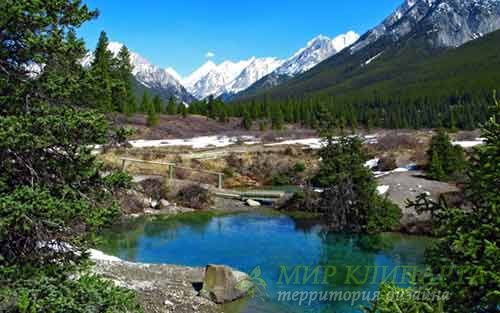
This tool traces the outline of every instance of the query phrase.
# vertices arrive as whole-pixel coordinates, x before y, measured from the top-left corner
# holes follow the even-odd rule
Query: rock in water
[[[257,207],[261,205],[260,202],[250,199],[249,198],[246,202],[248,206],[253,207]]]
[[[168,209],[170,205],[169,201],[168,201],[164,199],[160,199],[159,204],[159,209],[162,210]]]
[[[218,265],[207,265],[204,278],[202,291],[200,291],[200,295],[219,304],[230,302],[246,296],[254,286],[250,278],[247,274],[232,269],[226,266]]]

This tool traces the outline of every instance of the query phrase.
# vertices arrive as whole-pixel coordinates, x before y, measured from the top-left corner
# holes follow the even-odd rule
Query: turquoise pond
[[[359,236],[328,233],[321,224],[311,220],[299,220],[286,216],[274,214],[249,213],[219,216],[197,213],[173,218],[135,219],[113,227],[102,234],[102,243],[99,248],[105,252],[130,261],[149,263],[162,263],[192,266],[204,266],[208,264],[225,264],[258,277],[259,287],[252,298],[239,301],[226,307],[224,312],[361,312],[360,305],[367,304],[366,299],[355,300],[356,295],[373,296],[382,278],[393,279],[400,285],[407,285],[404,272],[424,265],[424,249],[430,242],[429,238],[391,234],[377,236]]]

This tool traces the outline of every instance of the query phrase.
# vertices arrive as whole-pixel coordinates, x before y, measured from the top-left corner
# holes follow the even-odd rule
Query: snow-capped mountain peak
[[[391,41],[397,41],[413,32],[419,34],[425,34],[427,42],[436,47],[457,47],[469,41],[500,28],[500,21],[498,17],[500,10],[500,0],[407,0],[380,24],[365,34],[356,44],[351,47],[351,53],[357,52],[382,38],[387,38]]]
[[[264,58],[252,58],[251,61],[232,82],[229,87],[226,88],[226,92],[233,93],[233,94],[244,90],[261,78],[267,75],[273,71],[281,65],[283,61],[276,58],[270,57]]]
[[[225,61],[217,65],[211,61],[207,62],[185,79],[184,78],[183,82],[187,89],[198,99],[202,99],[212,95],[216,97],[226,93],[233,93],[246,88],[254,82],[274,70],[281,63],[273,58],[257,58],[253,57],[249,59],[237,62]]]
[[[354,43],[360,36],[351,30],[345,34],[340,35],[332,39],[323,35],[318,36],[309,41],[305,47],[299,50],[281,66],[276,71],[277,74],[282,75],[293,76],[305,72],[324,60],[337,53]]]
[[[203,77],[216,68],[218,66],[212,61],[210,60],[205,63],[199,68],[190,75],[188,77],[184,78],[182,82],[186,86],[191,86],[193,85]]]
[[[164,70],[178,81],[181,82],[182,82],[182,78],[174,68],[170,67],[169,67]]]

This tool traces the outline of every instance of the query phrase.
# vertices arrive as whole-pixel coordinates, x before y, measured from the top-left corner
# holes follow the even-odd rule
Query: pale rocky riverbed
[[[104,277],[112,280],[119,286],[136,291],[146,313],[161,313],[165,312],[186,313],[190,312],[210,313],[221,312],[220,306],[209,300],[199,296],[196,287],[201,286],[204,275],[204,269],[172,265],[167,265],[145,264],[122,261],[117,261],[95,260],[95,264],[94,271]]]
[[[253,288],[253,282],[247,274],[222,265],[209,265],[205,268],[162,264],[151,264],[127,262],[111,256],[106,255],[96,249],[92,253],[95,264],[92,270],[97,274],[111,280],[118,286],[132,290],[136,292],[139,300],[146,313],[167,313],[171,312],[180,313],[210,313],[231,311],[231,307],[238,307],[240,302],[245,302]]]

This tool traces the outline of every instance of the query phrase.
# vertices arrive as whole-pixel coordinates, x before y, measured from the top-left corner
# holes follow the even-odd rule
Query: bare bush
[[[294,157],[300,155],[300,149],[299,149],[296,147],[288,146],[285,150],[285,155]]]
[[[393,154],[389,154],[389,155],[382,156],[379,160],[378,165],[378,170],[381,171],[389,171],[393,170],[397,168],[396,159],[394,155]]]
[[[414,163],[418,166],[417,167],[421,168],[426,166],[428,162],[428,157],[426,149],[422,146],[419,146],[415,151],[413,159]]]
[[[120,209],[122,213],[129,214],[140,213],[144,211],[144,201],[139,197],[137,193],[133,192],[122,192],[117,195],[117,197],[120,205]]]
[[[262,141],[262,142],[266,143],[271,142],[275,142],[277,138],[276,137],[275,133],[271,131],[272,132],[267,132],[261,137]]]
[[[399,134],[391,133],[379,138],[378,139],[377,148],[383,151],[401,149],[415,149],[418,145],[418,140],[412,136],[407,134]]]
[[[202,210],[209,209],[214,203],[212,196],[209,191],[205,189],[198,185],[190,185],[180,190],[177,196],[179,203],[190,208]]]
[[[178,179],[182,180],[186,180],[190,178],[191,174],[189,170],[182,168],[177,168],[176,166],[175,171],[175,177]]]
[[[166,194],[168,193],[168,187],[164,179],[162,178],[152,178],[141,181],[139,184],[141,187],[144,194],[149,197],[153,199],[160,200],[158,199],[166,198]]]
[[[237,154],[233,153],[231,153],[226,159],[228,166],[233,168],[240,169],[243,167],[243,161]]]

